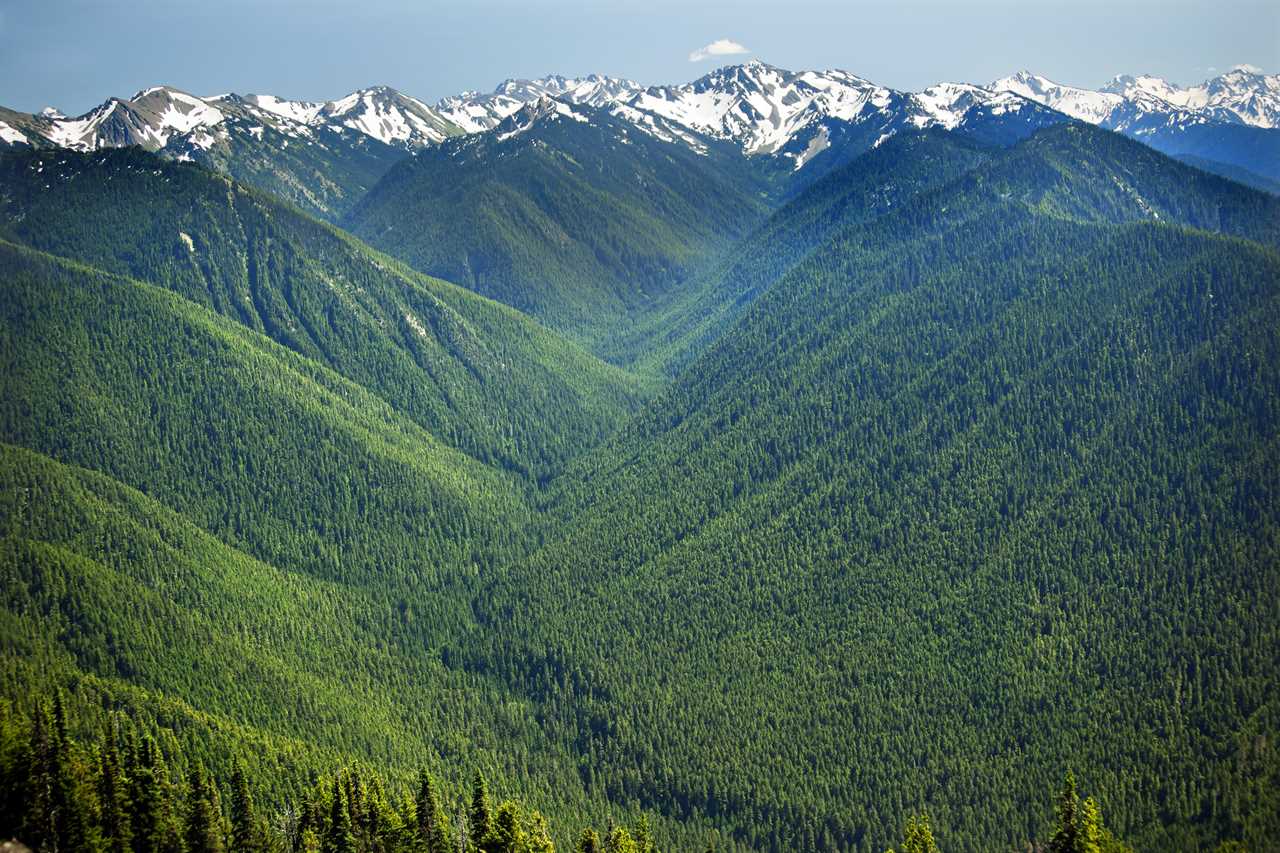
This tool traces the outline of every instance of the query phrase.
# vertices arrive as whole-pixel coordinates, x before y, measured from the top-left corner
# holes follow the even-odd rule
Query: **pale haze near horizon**
[[[328,100],[369,85],[387,84],[429,102],[465,90],[490,91],[505,78],[602,73],[654,84],[686,82],[722,65],[756,58],[788,69],[841,68],[893,88],[914,91],[943,80],[983,83],[1025,68],[1060,82],[1096,88],[1117,73],[1152,73],[1188,86],[1241,63],[1280,71],[1280,3],[1220,2],[908,2],[681,3],[664,1],[583,3],[491,0],[467,4],[374,0],[359,3],[280,0],[209,2],[90,2],[86,0],[0,1],[0,105],[32,113],[50,104],[74,116],[113,96],[125,97],[152,85],[169,84],[201,96],[225,92],[270,93],[294,99]],[[735,42],[747,53],[719,53],[691,63],[690,55],[717,42]]]

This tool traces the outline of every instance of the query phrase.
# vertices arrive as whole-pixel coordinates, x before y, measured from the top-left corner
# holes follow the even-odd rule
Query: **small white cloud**
[[[721,56],[745,54],[751,52],[745,46],[730,39],[719,39],[690,53],[689,62],[699,62],[713,56]]]
[[[1235,65],[1230,69],[1233,71],[1241,71],[1252,74],[1261,74],[1263,69],[1251,64],[1243,63]]]

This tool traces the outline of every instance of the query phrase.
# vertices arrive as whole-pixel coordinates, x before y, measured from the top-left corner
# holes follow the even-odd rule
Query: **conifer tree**
[[[1095,799],[1090,797],[1080,802],[1074,774],[1069,772],[1059,796],[1057,805],[1058,821],[1055,832],[1047,848],[1050,853],[1131,853],[1131,848],[1114,837],[1104,825],[1100,808]]]
[[[546,818],[539,812],[535,810],[530,813],[528,824],[528,850],[532,853],[554,853],[554,844],[551,838],[549,826]]]
[[[1081,809],[1081,820],[1078,849],[1082,853],[1102,853],[1103,833],[1102,829],[1100,811],[1095,801],[1091,796],[1084,800]]]
[[[260,837],[254,805],[245,773],[242,766],[237,761],[234,766],[231,781],[231,831],[232,849],[238,852],[255,853],[263,848]]]
[[[1074,773],[1069,770],[1058,798],[1056,809],[1058,822],[1056,830],[1050,841],[1048,848],[1049,853],[1081,853],[1080,803]]]
[[[294,849],[296,853],[322,853],[323,848],[317,831],[312,826],[300,831]]]
[[[638,853],[638,849],[634,840],[626,828],[621,826],[615,826],[610,831],[605,840],[605,853]]]
[[[653,839],[650,823],[647,814],[641,814],[637,820],[634,833],[634,839],[638,853],[655,853],[655,843]]]
[[[499,805],[494,820],[492,841],[484,848],[491,853],[519,853],[526,849],[526,838],[519,806],[515,802],[508,800]]]
[[[26,810],[22,825],[22,836],[36,849],[56,847],[57,841],[54,782],[52,768],[54,748],[53,741],[53,723],[46,703],[40,701],[33,716],[28,757],[31,770],[27,796]]]
[[[368,820],[364,785],[358,770],[351,770],[347,775],[347,795],[349,814],[352,830],[358,842],[363,838],[367,838]]]
[[[113,733],[108,735],[100,752],[99,761],[98,788],[100,834],[105,848],[110,853],[126,853],[131,849],[126,794],[126,785],[116,744],[116,737]]]
[[[52,761],[49,772],[53,783],[53,803],[55,811],[57,834],[57,850],[72,852],[85,850],[94,850],[99,846],[93,832],[94,821],[87,799],[81,792],[72,742],[68,732],[65,712],[61,691],[54,696],[54,735]]]
[[[167,774],[157,746],[149,736],[145,736],[131,748],[129,775],[129,821],[132,832],[132,842],[135,853],[162,853],[174,847],[170,800],[167,789]]]
[[[362,841],[365,848],[372,849],[387,828],[389,809],[379,781],[375,776],[366,781],[363,777],[357,781],[357,797],[361,805],[357,836],[358,843]]]
[[[927,813],[909,818],[904,831],[904,837],[899,853],[938,853],[938,848],[933,837]],[[892,848],[888,853],[893,853]]]
[[[598,834],[593,828],[587,827],[580,835],[575,849],[576,853],[602,853],[602,845]]]
[[[184,837],[188,853],[223,853],[221,818],[220,810],[215,801],[214,789],[202,766],[198,766],[191,772]]]
[[[420,849],[428,853],[447,853],[449,846],[449,830],[447,818],[442,809],[434,781],[426,769],[421,769],[419,775],[419,781],[416,799],[416,834]]]
[[[305,848],[306,838],[309,832],[312,839],[318,838],[316,831],[320,824],[318,809],[314,796],[309,794],[303,803],[300,811],[292,846],[293,853],[300,853]]]
[[[323,853],[353,853],[356,849],[356,840],[353,833],[346,792],[342,783],[342,773],[335,777],[329,824],[323,847]]]
[[[469,844],[476,849],[484,850],[492,833],[492,821],[487,784],[482,774],[477,771],[474,777],[469,815]]]

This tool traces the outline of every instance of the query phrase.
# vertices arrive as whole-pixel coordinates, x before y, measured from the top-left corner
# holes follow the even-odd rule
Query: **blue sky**
[[[466,89],[491,89],[504,78],[603,72],[649,83],[684,82],[724,63],[755,57],[790,69],[838,67],[899,89],[918,89],[943,79],[983,82],[1025,67],[1064,83],[1095,86],[1117,73],[1154,73],[1186,85],[1243,62],[1280,72],[1280,3],[1245,0],[1089,0],[1085,2],[890,0],[833,2],[740,0],[736,2],[489,0],[474,2],[243,0],[0,0],[0,105],[32,112],[50,104],[74,115],[113,95],[123,96],[161,82],[199,94],[269,92],[287,97],[324,100],[367,85],[387,84],[429,101]],[[717,40],[732,40],[750,51],[742,55],[716,55],[691,63],[690,53]]]

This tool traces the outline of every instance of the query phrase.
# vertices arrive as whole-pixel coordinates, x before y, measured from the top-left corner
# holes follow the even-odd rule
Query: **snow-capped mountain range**
[[[1280,75],[1265,75],[1253,69],[1238,68],[1195,87],[1183,88],[1158,77],[1118,75],[1097,91],[1062,85],[1026,71],[993,82],[988,88],[1013,92],[1046,105],[1075,118],[1124,132],[1132,130],[1136,135],[1168,122],[1238,124],[1270,129],[1280,127]]]
[[[426,104],[385,86],[360,90],[335,101],[312,103],[282,99],[271,95],[220,95],[201,98],[168,86],[158,86],[139,92],[129,99],[112,98],[80,117],[68,118],[52,108],[28,117],[0,110],[0,133],[14,143],[18,134],[28,141],[37,141],[33,136],[76,151],[136,144],[150,150],[160,150],[179,137],[188,136],[199,147],[208,147],[217,133],[226,133],[232,123],[244,124],[260,133],[267,126],[293,137],[308,138],[322,127],[350,129],[384,144],[412,149],[464,132]],[[202,137],[210,140],[201,146]]]
[[[900,92],[839,70],[792,72],[756,61],[719,69],[685,85],[646,87],[628,80],[595,75],[505,81],[490,93],[465,92],[431,105],[387,87],[364,89],[330,102],[300,102],[264,95],[198,97],[164,85],[140,92],[127,100],[112,98],[83,116],[71,118],[50,109],[34,116],[0,109],[0,140],[12,144],[51,144],[82,150],[135,144],[188,158],[195,149],[206,150],[231,133],[261,135],[265,127],[287,137],[311,140],[323,129],[350,131],[377,143],[411,151],[456,135],[491,131],[528,104],[546,98],[608,110],[649,133],[698,148],[709,138],[732,142],[747,154],[782,158],[797,170],[840,141],[854,140],[862,150],[903,129],[933,127],[957,129],[975,121],[1003,115],[1025,116],[1031,127],[1046,122],[1043,108],[1146,140],[1156,146],[1172,130],[1227,124],[1267,131],[1264,154],[1272,136],[1280,136],[1280,77],[1242,66],[1198,86],[1183,88],[1154,76],[1117,76],[1099,91],[1067,86],[1024,71],[988,84],[942,83],[917,93]]]
[[[592,74],[582,78],[570,78],[554,75],[536,80],[507,79],[491,93],[466,92],[443,99],[436,106],[440,114],[468,133],[480,132],[491,129],[529,103],[548,97],[596,107],[624,103],[643,88],[638,84],[628,80]]]

